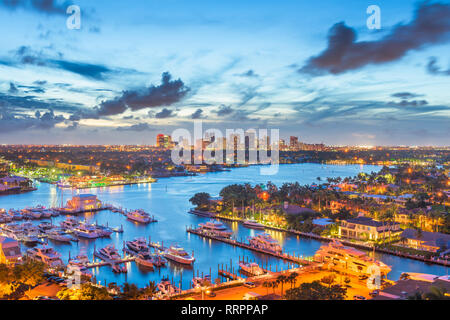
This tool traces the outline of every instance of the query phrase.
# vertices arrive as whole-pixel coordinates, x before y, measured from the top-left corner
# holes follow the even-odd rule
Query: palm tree
[[[272,288],[272,283],[269,281],[264,281],[262,285],[265,289],[266,287],[266,295],[268,295],[268,291],[271,286]]]
[[[281,297],[283,297],[283,291],[284,283],[287,282],[288,278],[288,277],[282,274],[277,277],[276,281],[281,284]]]
[[[275,293],[275,289],[278,288],[279,283],[276,281],[272,281],[271,284],[272,290],[273,288],[273,293]]]

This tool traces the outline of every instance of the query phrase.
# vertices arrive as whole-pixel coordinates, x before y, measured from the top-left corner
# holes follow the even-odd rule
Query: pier
[[[303,258],[296,255],[295,254],[291,255],[287,253],[279,253],[258,248],[253,247],[250,245],[241,241],[235,240],[236,239],[221,238],[210,235],[204,234],[196,229],[190,228],[186,228],[186,232],[193,234],[206,238],[226,243],[235,246],[239,247],[264,254],[270,255],[277,258],[294,263],[302,265],[308,265],[312,263],[312,261]]]

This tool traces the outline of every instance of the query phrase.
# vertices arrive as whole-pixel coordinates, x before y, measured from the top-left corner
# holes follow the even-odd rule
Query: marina
[[[124,242],[139,238],[146,238],[149,246],[160,251],[167,250],[169,246],[177,243],[190,253],[194,250],[195,260],[193,266],[185,265],[169,260],[164,268],[153,268],[143,268],[136,264],[130,253],[124,253],[131,260],[123,260],[122,265],[127,265],[127,273],[114,273],[111,267],[103,268],[112,264],[98,258],[90,260],[89,269],[100,283],[134,283],[139,286],[144,286],[150,281],[160,282],[163,276],[169,275],[177,285],[182,281],[182,288],[189,288],[191,284],[193,268],[208,275],[211,268],[230,261],[231,256],[235,264],[231,266],[236,274],[239,269],[239,257],[247,257],[268,270],[286,270],[300,260],[293,260],[295,251],[295,258],[312,257],[323,244],[323,240],[265,227],[266,232],[280,244],[285,253],[289,252],[291,257],[286,260],[275,255],[228,243],[222,239],[215,239],[186,232],[186,226],[204,224],[211,221],[211,217],[201,217],[187,212],[192,208],[188,200],[196,192],[202,192],[206,187],[211,194],[218,194],[224,186],[244,180],[254,183],[266,183],[266,177],[257,176],[258,167],[235,168],[229,172],[209,173],[192,177],[181,177],[162,179],[155,183],[118,187],[90,189],[82,191],[97,195],[101,202],[109,204],[110,210],[93,211],[74,215],[61,214],[49,218],[31,219],[26,221],[37,228],[39,224],[46,221],[65,230],[71,230],[79,221],[86,220],[89,225],[94,224],[120,229],[122,225],[122,232],[114,232],[108,237],[102,237],[90,240],[76,237],[79,241],[59,242],[48,239],[49,245],[59,252],[63,261],[67,262],[70,255],[75,256],[83,252],[91,258],[94,251],[111,244],[122,250]],[[297,180],[301,183],[312,183],[318,175],[324,177],[357,175],[362,170],[367,172],[379,170],[379,167],[354,165],[348,166],[322,166],[318,164],[300,164],[298,165],[281,165],[279,173],[270,179],[275,183]],[[20,208],[44,206],[48,208],[57,207],[61,202],[61,198],[70,199],[74,196],[72,190],[58,188],[54,185],[37,183],[38,190],[34,192],[0,197],[0,208]],[[375,257],[391,267],[392,271],[387,275],[389,279],[397,280],[402,272],[418,272],[436,274],[446,274],[448,269],[443,266],[425,264],[421,262],[392,255],[376,252]],[[247,228],[236,221],[222,220],[222,224],[232,233],[232,239],[247,239],[265,231]],[[119,214],[118,210],[125,212],[130,211],[122,208],[140,208],[153,214],[158,223],[142,224],[129,221],[123,213]],[[213,268],[212,279],[218,277],[218,269]],[[67,236],[75,237],[74,233],[68,233]],[[12,220],[9,224],[22,221]],[[28,248],[22,243],[23,251]],[[369,255],[373,253],[368,249]]]

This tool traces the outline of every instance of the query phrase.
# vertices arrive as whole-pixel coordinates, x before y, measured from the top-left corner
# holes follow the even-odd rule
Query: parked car
[[[353,298],[355,300],[365,300],[367,299],[363,296],[359,295],[354,295]]]
[[[372,297],[378,296],[379,294],[379,290],[374,290],[372,291],[368,294]]]
[[[255,283],[251,282],[245,282],[243,285],[248,288],[254,288],[256,287]]]

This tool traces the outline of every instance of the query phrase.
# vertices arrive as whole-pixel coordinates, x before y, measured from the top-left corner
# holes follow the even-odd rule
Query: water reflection
[[[155,215],[159,222],[146,225],[141,225],[128,220],[121,214],[105,211],[80,215],[78,219],[84,219],[113,227],[123,226],[123,233],[113,233],[110,238],[102,238],[94,241],[82,240],[76,243],[64,244],[50,243],[63,257],[64,262],[68,261],[69,255],[73,257],[79,254],[87,254],[91,260],[94,247],[98,250],[111,243],[121,251],[125,242],[140,237],[144,237],[154,242],[160,242],[167,246],[178,243],[189,253],[193,251],[196,259],[193,267],[187,267],[170,261],[166,267],[144,270],[133,263],[127,263],[128,274],[116,274],[107,266],[93,269],[96,279],[102,282],[115,282],[120,285],[125,281],[144,287],[150,281],[159,282],[162,276],[171,276],[177,284],[182,277],[183,288],[188,288],[194,272],[208,274],[211,269],[213,279],[218,278],[217,271],[218,265],[231,265],[237,272],[239,258],[250,259],[272,270],[287,269],[289,265],[284,261],[220,242],[203,238],[186,232],[186,226],[195,226],[210,219],[186,213],[191,206],[188,200],[196,192],[208,192],[213,196],[217,196],[223,187],[230,184],[248,182],[252,184],[265,183],[269,180],[280,186],[283,182],[293,182],[297,181],[301,184],[310,184],[316,181],[317,175],[322,177],[355,176],[362,170],[366,172],[377,171],[381,167],[371,166],[337,166],[329,165],[325,167],[315,164],[300,164],[298,165],[282,165],[277,176],[260,176],[258,167],[239,168],[229,172],[209,174],[193,177],[182,177],[161,179],[155,184],[119,186],[83,190],[78,192],[95,194],[104,202],[128,209],[136,209],[141,208]],[[41,184],[36,192],[0,197],[0,208],[22,208],[39,204],[50,206],[69,200],[75,193],[68,189],[58,190],[53,185]],[[446,267],[432,266],[416,261],[377,253],[375,257],[393,267],[388,278],[397,280],[402,271],[423,272],[442,275],[447,273]],[[283,244],[283,251],[306,257],[311,256],[318,250],[322,243],[315,240],[302,238],[276,231],[266,230],[272,237]],[[237,223],[223,221],[237,239],[244,240],[263,231],[248,229]],[[53,224],[58,224],[66,218],[63,216],[52,219]]]

